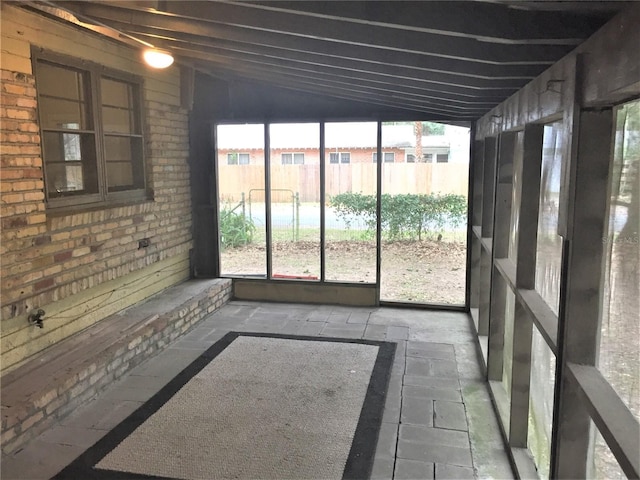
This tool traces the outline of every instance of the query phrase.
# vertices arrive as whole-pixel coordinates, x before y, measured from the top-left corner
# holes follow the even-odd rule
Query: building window
[[[423,154],[423,162],[428,163],[432,163],[433,161],[433,154],[431,153],[425,153],[427,154]]]
[[[331,152],[329,158],[331,164],[339,164],[337,163],[349,164],[350,162],[350,153],[348,152]]]
[[[227,165],[250,165],[250,155],[247,153],[240,153],[235,152],[227,154]]]
[[[413,154],[407,154],[406,157],[406,162],[409,163],[415,163],[415,155]]]
[[[437,154],[436,157],[436,162],[439,163],[447,163],[449,160],[449,156],[446,152],[445,154]]]
[[[383,156],[385,164],[386,163],[391,163],[395,162],[395,152],[383,152]],[[373,162],[377,164],[377,152],[373,152]]]
[[[141,81],[127,74],[108,71],[98,66],[55,55],[45,55],[38,52],[34,54],[43,160],[45,171],[45,189],[49,207],[61,207],[103,202],[139,199],[145,198],[145,183],[140,94]]]
[[[281,163],[284,165],[292,165],[290,164],[300,165],[304,164],[304,153],[281,153]]]

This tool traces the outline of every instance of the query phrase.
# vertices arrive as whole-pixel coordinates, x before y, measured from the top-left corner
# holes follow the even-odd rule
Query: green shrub
[[[220,213],[220,225],[221,243],[222,247],[235,247],[248,244],[252,242],[255,234],[256,228],[252,220],[242,213],[238,213],[224,206]]]
[[[424,234],[436,234],[441,233],[447,228],[456,228],[465,224],[467,212],[467,202],[464,196],[455,194],[435,195],[401,194],[397,195],[383,194],[381,198],[381,220],[382,234],[390,240],[407,239],[416,239],[421,240]],[[366,226],[369,233],[374,234],[376,226],[376,197],[372,195],[364,195],[359,193],[347,192],[331,197],[331,204],[349,229],[353,218],[360,218]]]

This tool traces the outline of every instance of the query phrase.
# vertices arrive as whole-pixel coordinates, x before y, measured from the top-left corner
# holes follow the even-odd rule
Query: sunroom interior
[[[33,71],[45,158],[41,210],[52,218],[44,233],[65,216],[164,197],[168,211],[177,192],[190,218],[188,246],[144,261],[122,274],[183,254],[183,278],[231,278],[235,300],[443,310],[468,313],[483,371],[515,477],[522,478],[638,478],[640,474],[640,60],[640,6],[635,2],[508,0],[447,2],[141,1],[29,1],[3,6],[3,71]],[[63,155],[84,149],[91,129],[67,123],[63,130],[45,124],[43,114],[61,94],[43,87],[45,77],[72,71],[101,76],[101,90],[116,99],[119,85],[133,85],[128,97],[143,101],[138,89],[158,72],[105,74],[101,60],[85,53],[74,59],[73,48],[37,36],[50,24],[65,24],[67,39],[89,36],[104,43],[105,58],[122,48],[139,71],[139,53],[150,47],[164,50],[176,58],[170,83],[176,86],[175,100],[189,122],[183,138],[188,144],[187,194],[147,177],[175,168],[168,163],[126,164],[128,176],[115,173],[116,160],[85,175],[80,196],[68,172],[64,188],[53,186],[56,160],[47,161],[47,134],[77,135],[77,146],[64,144]],[[393,200],[433,202],[446,198],[462,208],[429,222],[421,212],[416,225],[393,225]],[[145,136],[150,119],[134,118],[131,131],[103,135],[106,153],[109,139],[127,143],[131,156],[156,149]],[[28,297],[3,284],[3,338],[30,313],[14,306]],[[42,344],[4,363],[17,366],[45,349]],[[25,15],[44,23],[20,34]],[[59,302],[100,281],[52,296]],[[101,107],[122,113],[129,108],[114,101]],[[407,262],[396,286],[392,266]],[[11,49],[18,40],[30,43],[20,55]],[[144,224],[151,210],[134,211]],[[124,187],[102,190],[101,183]],[[395,256],[400,244],[406,257]]]

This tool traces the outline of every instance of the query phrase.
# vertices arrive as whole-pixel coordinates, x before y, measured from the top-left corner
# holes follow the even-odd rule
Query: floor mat
[[[292,479],[367,478],[371,471],[395,347],[394,343],[360,340],[243,333],[232,332],[225,336],[180,373],[158,393],[54,478],[61,479],[171,478],[176,479]]]

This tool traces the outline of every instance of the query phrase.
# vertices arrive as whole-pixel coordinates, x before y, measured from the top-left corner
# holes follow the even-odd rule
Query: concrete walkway
[[[196,328],[158,355],[137,368],[98,398],[56,425],[16,453],[2,458],[1,475],[2,480],[50,478],[94,443],[149,398],[206,349],[229,331],[260,332],[370,339],[394,341],[398,344],[372,475],[373,479],[462,479],[513,478],[484,380],[479,367],[468,317],[461,313],[389,308],[356,308],[233,301],[200,323]]]

